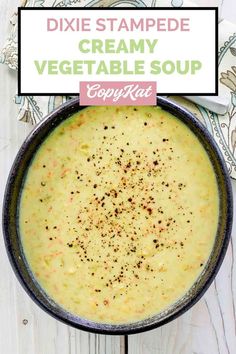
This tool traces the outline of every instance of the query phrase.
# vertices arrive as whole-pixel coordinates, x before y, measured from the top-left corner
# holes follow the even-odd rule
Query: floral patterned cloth
[[[181,97],[168,97],[171,99],[180,103],[191,111],[203,122],[214,137],[220,148],[227,164],[231,177],[236,179],[236,26],[226,21],[222,21],[219,25],[220,40],[218,58],[220,83],[219,81],[220,95],[230,98],[231,104],[229,112],[223,116],[218,115],[205,109],[199,105],[191,103]],[[143,7],[150,6],[154,7],[167,6],[173,7],[190,6],[217,6],[218,0],[196,0],[193,2],[186,0],[23,0],[22,6],[29,6],[42,7],[46,6],[59,7],[74,7],[78,6],[91,7],[99,7],[103,6],[118,7],[124,6],[133,7]],[[18,119],[26,122],[37,123],[51,111],[71,97],[67,96],[59,96],[41,97],[32,96],[22,97],[16,96],[15,101],[19,106],[19,110]],[[17,14],[14,14],[10,21],[11,25],[11,30],[5,46],[0,54],[0,62],[7,64],[12,70],[17,70]]]

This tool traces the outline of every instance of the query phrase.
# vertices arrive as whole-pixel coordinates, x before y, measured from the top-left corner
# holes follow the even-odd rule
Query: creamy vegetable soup
[[[85,318],[105,323],[126,323],[143,319],[158,313],[174,303],[188,291],[200,274],[211,253],[216,233],[218,220],[219,199],[216,178],[208,155],[194,134],[179,120],[159,107],[89,107],[75,114],[55,128],[39,148],[29,169],[22,193],[19,211],[20,228],[24,251],[33,273],[42,287],[54,301],[70,312]]]

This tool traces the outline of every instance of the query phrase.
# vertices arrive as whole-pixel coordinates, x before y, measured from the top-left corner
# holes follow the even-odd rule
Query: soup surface
[[[179,120],[158,107],[89,107],[75,114],[62,123],[53,131],[39,148],[30,166],[22,193],[19,214],[20,229],[25,254],[34,275],[45,291],[59,304],[72,313],[88,319],[108,323],[126,323],[143,319],[162,311],[175,302],[188,291],[203,269],[212,249],[218,224],[218,191],[215,175],[207,154],[194,134]]]

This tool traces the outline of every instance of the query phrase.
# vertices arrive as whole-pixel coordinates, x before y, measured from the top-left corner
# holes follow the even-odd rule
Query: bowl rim
[[[6,184],[3,202],[2,223],[2,227],[5,246],[10,263],[17,278],[26,292],[35,303],[43,310],[56,319],[66,324],[78,329],[94,333],[114,335],[123,335],[139,333],[159,327],[175,319],[182,314],[190,309],[204,294],[214,279],[217,274],[225,256],[231,235],[233,218],[233,199],[232,188],[229,174],[222,154],[216,142],[205,126],[190,112],[180,105],[157,95],[157,105],[168,111],[166,108],[169,108],[177,114],[170,112],[175,115],[179,120],[184,121],[179,115],[185,116],[200,132],[204,140],[211,146],[220,168],[222,172],[224,186],[226,193],[226,228],[224,234],[221,250],[211,272],[202,288],[198,291],[194,297],[180,308],[165,318],[152,323],[147,323],[143,320],[120,325],[95,322],[72,314],[65,310],[59,306],[60,312],[51,310],[44,302],[39,299],[26,281],[17,263],[16,258],[9,242],[10,236],[8,225],[9,215],[8,201],[11,199],[12,185],[24,153],[34,140],[35,137],[42,128],[47,127],[49,132],[55,128],[50,128],[51,123],[70,108],[74,106],[79,110],[86,108],[88,106],[80,106],[78,97],[70,100],[60,106],[45,117],[42,121],[37,124],[23,142],[17,154],[10,170]],[[31,278],[37,283],[36,279],[31,272]],[[184,122],[188,127],[192,130],[188,123]],[[62,121],[68,118],[64,117]],[[24,177],[27,171],[25,169]],[[18,195],[21,193],[18,189]]]

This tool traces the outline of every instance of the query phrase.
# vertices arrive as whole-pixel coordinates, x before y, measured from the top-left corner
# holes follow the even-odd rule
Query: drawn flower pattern
[[[183,4],[183,0],[172,0],[171,5],[174,7],[181,7]]]
[[[222,72],[221,75],[220,82],[226,86],[231,90],[231,101],[233,106],[235,107],[236,105],[236,66],[233,66],[231,67],[232,71],[227,69],[227,72]]]
[[[231,134],[231,143],[233,154],[235,153],[236,149],[236,128],[234,129],[233,130]]]
[[[230,147],[233,154],[234,155],[235,155],[236,149],[236,129],[235,125],[236,111],[236,66],[232,66],[230,69],[225,72],[222,72],[221,75],[220,79],[220,83],[224,85],[230,90],[232,107],[228,113],[227,112],[228,117],[228,121],[227,123],[223,123],[222,127],[224,128],[226,127],[228,131],[228,143]],[[232,55],[236,55],[236,51],[233,51],[230,47],[230,51]]]
[[[18,65],[17,52],[16,47],[16,43],[13,43],[9,41],[5,46],[2,51],[1,54],[1,62],[3,62],[8,65],[11,69],[16,70]]]

